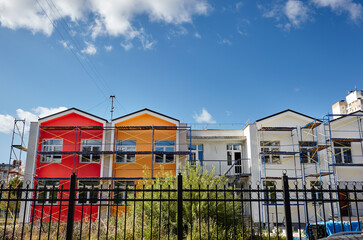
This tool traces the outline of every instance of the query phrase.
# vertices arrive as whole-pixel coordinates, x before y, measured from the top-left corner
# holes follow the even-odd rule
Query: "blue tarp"
[[[335,229],[333,227],[333,221],[327,221],[326,223],[325,221],[326,231],[328,235],[328,236],[334,234],[332,233],[337,233],[342,232],[342,226],[341,221],[334,221],[334,225]],[[358,225],[358,221],[351,221],[351,224],[350,223],[349,221],[343,221],[343,231],[362,231],[362,220],[361,222],[360,220]],[[316,223],[310,223],[308,226],[307,224],[305,231],[308,238],[308,231],[309,225],[324,225],[324,221]],[[350,226],[350,224],[351,225],[351,229]]]

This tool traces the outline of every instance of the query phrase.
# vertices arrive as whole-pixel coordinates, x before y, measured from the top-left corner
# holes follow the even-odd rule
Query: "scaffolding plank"
[[[12,145],[12,147],[16,148],[23,151],[27,151],[27,148],[21,145]]]
[[[60,154],[97,154],[101,155],[102,154],[157,154],[176,155],[189,155],[190,153],[190,151],[172,151],[168,152],[154,151],[90,151],[86,152],[82,151],[54,151],[50,152],[40,151],[38,153],[43,155]]]
[[[104,130],[104,127],[102,126],[42,126],[39,128],[46,130],[78,130]]]
[[[114,129],[123,130],[153,130],[151,129],[158,130],[172,130],[187,129],[187,127],[167,126],[123,126],[113,127],[93,126],[42,126],[39,128],[46,130],[95,130],[110,130]]]
[[[261,131],[291,131],[297,128],[293,127],[262,127],[258,130]]]
[[[363,139],[357,138],[330,138],[332,139],[327,139],[332,141],[335,142],[361,142]]]
[[[320,123],[322,122],[318,122],[315,121],[311,122],[301,128],[306,129],[312,129],[317,127],[322,124]]]
[[[325,149],[331,146],[328,145],[318,145],[317,147],[313,147],[308,149],[309,150],[301,151],[303,153],[307,152],[311,152],[320,151]]]
[[[315,177],[326,176],[334,173],[332,172],[322,172],[320,173],[310,174],[305,177]]]
[[[298,152],[294,152],[278,151],[263,151],[260,153],[264,153],[266,155],[294,155],[300,153]]]
[[[363,164],[353,163],[337,163],[335,164],[328,164],[330,165],[341,166],[345,166],[349,167],[356,166],[362,167],[363,165]]]

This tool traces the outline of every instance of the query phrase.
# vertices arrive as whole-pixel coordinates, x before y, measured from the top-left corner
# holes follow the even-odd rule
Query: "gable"
[[[132,126],[153,126],[151,125],[158,126],[175,126],[179,125],[179,120],[176,119],[157,112],[147,109],[143,109],[141,110],[133,113],[114,119],[113,122],[115,125]]]
[[[115,123],[115,126],[176,126],[176,123],[171,122],[161,118],[152,115],[148,113],[144,113],[133,117],[128,118],[122,121],[121,119],[119,122]]]
[[[286,111],[281,112],[262,119],[256,121],[256,124],[259,129],[261,126],[266,127],[297,127],[304,126],[309,123],[313,121],[314,121],[314,119],[306,115],[298,113],[294,111],[290,110],[286,110]]]
[[[59,116],[54,116],[49,120],[45,121],[41,121],[40,125],[43,126],[103,126],[104,122],[98,121],[94,119],[84,116],[74,112],[72,112],[67,114]]]

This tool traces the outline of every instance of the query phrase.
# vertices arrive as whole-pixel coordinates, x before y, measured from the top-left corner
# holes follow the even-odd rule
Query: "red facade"
[[[90,116],[70,110],[68,114],[57,114],[40,121],[37,152],[36,160],[34,184],[40,188],[47,184],[47,189],[52,189],[52,183],[58,189],[69,189],[71,174],[75,173],[78,178],[100,178],[102,159],[92,160],[92,159],[87,162],[85,157],[82,159],[80,152],[84,149],[84,142],[92,140],[101,142],[100,151],[103,146],[103,130],[99,129],[82,129],[82,127],[103,127],[106,122],[101,120],[97,121],[95,117]],[[49,216],[52,215],[52,221],[65,220],[68,214],[67,201],[62,202],[61,207],[59,201],[52,200],[51,193],[46,193],[38,192],[38,200],[35,204],[35,210],[32,206],[31,212],[31,216],[34,216],[34,220],[42,219],[44,221],[49,221]],[[90,205],[87,201],[83,206],[80,203],[76,204],[75,213],[75,221],[80,220],[83,212],[83,218],[89,219],[91,209]],[[53,141],[59,144],[50,151],[62,151],[62,154],[45,154],[49,149],[48,144]],[[56,198],[68,199],[68,193],[66,190],[61,194],[59,190]],[[93,206],[92,209],[92,220],[97,219],[98,212],[98,208]],[[82,188],[78,183],[76,188]],[[53,209],[51,213],[51,206]]]

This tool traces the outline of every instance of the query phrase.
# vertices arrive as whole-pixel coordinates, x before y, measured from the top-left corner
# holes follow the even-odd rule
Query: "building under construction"
[[[355,182],[363,182],[362,127],[363,112],[357,112],[335,118],[332,114],[321,119],[317,119],[292,110],[286,110],[258,120],[251,124],[241,124],[229,129],[213,125],[199,130],[176,119],[148,109],[144,109],[109,121],[77,109],[73,108],[56,114],[42,118],[37,122],[31,123],[26,166],[25,179],[40,188],[68,189],[70,176],[74,173],[78,178],[78,188],[85,189],[76,208],[75,219],[78,220],[85,216],[94,220],[103,215],[102,210],[94,206],[102,183],[108,183],[121,188],[134,187],[140,178],[161,176],[167,172],[175,176],[188,160],[192,166],[200,165],[204,171],[214,171],[215,175],[222,175],[229,178],[229,185],[238,188],[246,188],[251,183],[270,189],[281,185],[281,175],[286,171],[293,188],[293,182],[315,188],[328,184],[334,187]],[[38,197],[39,200],[28,204],[28,220],[42,216],[41,212],[47,216],[56,216],[61,219],[66,217],[67,207],[54,200],[58,197],[53,195]],[[355,213],[363,210],[362,206],[350,206],[345,200],[346,196],[343,191],[339,196],[341,203],[333,205],[334,211],[331,206],[300,204],[296,207],[305,212],[314,211],[315,207],[329,218],[350,214],[353,218]],[[270,218],[268,208],[275,207],[268,202],[261,203],[265,213],[251,217],[256,221],[266,222],[266,218]],[[278,212],[283,212],[282,206],[278,206]],[[271,193],[270,200],[277,196]],[[250,214],[247,208],[245,214]],[[303,222],[309,219],[299,219]],[[279,221],[283,222],[282,216]]]

